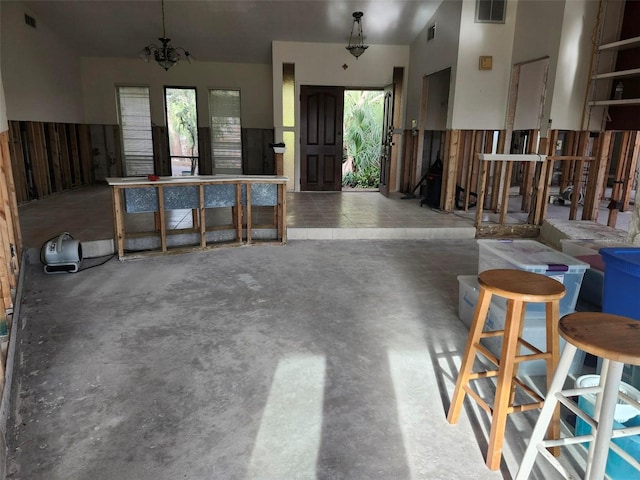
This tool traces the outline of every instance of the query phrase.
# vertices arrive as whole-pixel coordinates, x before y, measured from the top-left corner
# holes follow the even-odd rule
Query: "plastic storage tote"
[[[477,241],[479,246],[479,273],[491,269],[517,269],[542,274],[552,278],[564,284],[567,292],[560,302],[560,311],[565,313],[574,311],[585,271],[589,268],[589,264],[565,254],[534,240],[488,240],[482,239]],[[527,313],[544,312],[544,303],[527,305]],[[504,309],[507,301],[503,301]]]

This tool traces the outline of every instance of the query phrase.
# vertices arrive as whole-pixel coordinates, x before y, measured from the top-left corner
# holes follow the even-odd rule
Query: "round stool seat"
[[[478,275],[478,281],[481,286],[495,294],[510,299],[514,299],[526,302],[546,302],[560,299],[566,294],[566,289],[562,283],[544,275],[536,273],[520,270],[504,269],[486,270]]]
[[[625,317],[612,314],[596,312],[578,312],[564,316],[559,323],[559,331],[562,337],[582,350],[596,356],[627,364],[640,365],[640,321]]]
[[[514,480],[528,480],[537,455],[542,453],[553,467],[562,473],[564,478],[568,478],[563,466],[551,456],[545,454],[545,448],[582,442],[588,443],[589,447],[584,474],[585,480],[601,480],[605,478],[610,450],[614,452],[631,467],[640,470],[640,464],[617,444],[611,442],[612,438],[620,439],[637,434],[636,426],[613,427],[618,403],[629,404],[636,409],[640,408],[639,402],[619,391],[625,364],[640,365],[640,321],[614,314],[595,312],[578,312],[564,316],[558,323],[558,332],[567,341],[544,404],[519,468]],[[578,348],[603,360],[598,386],[579,387],[563,390],[569,372],[569,368]],[[560,402],[590,425],[590,434],[570,436],[560,439],[545,439],[544,432]],[[595,395],[596,400],[592,411],[587,411],[574,401],[575,396]]]

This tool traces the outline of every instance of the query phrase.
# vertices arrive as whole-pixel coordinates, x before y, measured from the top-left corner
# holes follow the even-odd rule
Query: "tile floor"
[[[297,233],[299,238],[302,230],[309,229],[327,232],[337,229],[358,230],[365,233],[364,238],[369,235],[379,239],[380,231],[374,229],[427,229],[460,228],[460,238],[473,238],[473,219],[461,217],[455,214],[443,213],[425,206],[421,208],[419,199],[401,200],[403,194],[397,193],[387,198],[376,192],[338,192],[316,193],[287,193],[287,224],[290,238]],[[39,247],[46,241],[62,232],[66,231],[82,242],[113,238],[113,215],[111,205],[111,193],[109,187],[97,185],[55,195],[20,206],[19,213],[24,245],[33,248]],[[191,211],[173,211],[168,220],[175,228],[183,228],[191,226]],[[127,218],[127,229],[134,231],[148,230],[153,216],[141,214],[138,219]],[[231,221],[230,209],[215,216],[222,223]],[[264,218],[269,212],[254,211],[254,222],[260,221],[260,213]]]
[[[426,206],[420,207],[420,198],[404,200],[402,193],[392,193],[388,198],[375,191],[367,192],[296,192],[287,194],[287,218],[288,236],[289,240],[308,239],[379,239],[384,238],[407,239],[458,238],[475,238],[474,222],[475,214],[473,210],[447,213]],[[82,242],[113,238],[113,218],[110,187],[104,185],[96,185],[58,194],[20,206],[19,214],[24,246],[38,248],[49,239],[66,231]],[[173,211],[168,219],[174,228],[188,228],[191,224],[191,211]],[[152,223],[152,216],[142,214],[139,219],[127,218],[127,231],[147,231]],[[548,218],[568,218],[569,210],[567,206],[549,205]],[[212,218],[222,224],[231,223],[231,213],[221,209]],[[631,211],[618,214],[619,229],[627,230]],[[271,212],[254,209],[254,223],[270,217]],[[606,225],[607,209],[602,207],[599,218],[599,224]],[[522,223],[522,215],[510,213],[509,217],[516,223]]]

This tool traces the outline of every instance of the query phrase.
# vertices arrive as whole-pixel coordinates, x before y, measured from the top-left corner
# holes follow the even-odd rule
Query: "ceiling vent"
[[[30,26],[34,28],[36,28],[36,19],[33,17],[25,13],[24,18],[25,16],[25,23]]]

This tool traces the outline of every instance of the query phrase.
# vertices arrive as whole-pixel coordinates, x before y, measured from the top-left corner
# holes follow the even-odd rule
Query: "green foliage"
[[[197,128],[197,115],[195,93],[193,89],[169,88],[166,90],[167,114],[168,118],[170,135],[177,136],[177,143],[180,147],[181,152],[171,152],[175,155],[181,155],[194,157],[198,157],[197,146],[198,137]],[[169,145],[176,145],[176,142],[171,141]],[[192,175],[194,168],[192,164]]]
[[[382,136],[382,123],[384,92],[380,91],[345,91],[344,118],[344,147],[347,161],[351,160],[351,170],[344,173],[342,182],[343,186],[366,188],[377,187],[379,182],[380,174],[380,159]]]

